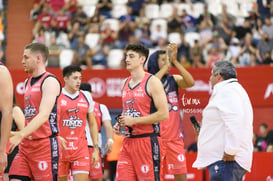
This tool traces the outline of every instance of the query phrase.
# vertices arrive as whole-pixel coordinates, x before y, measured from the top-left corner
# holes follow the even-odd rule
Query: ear
[[[37,63],[39,63],[43,61],[41,54],[38,54],[36,55]]]

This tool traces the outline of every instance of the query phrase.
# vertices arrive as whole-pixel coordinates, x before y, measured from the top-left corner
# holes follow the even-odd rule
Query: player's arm
[[[163,86],[161,82],[157,77],[153,76],[152,76],[148,82],[148,92],[152,98],[156,109],[157,109],[157,111],[151,114],[146,116],[136,117],[127,116],[123,115],[120,117],[120,121],[122,126],[131,126],[135,124],[152,124],[160,122],[169,119],[169,115],[168,106],[166,95],[164,91]]]
[[[23,129],[25,125],[25,118],[23,113],[20,107],[18,106],[14,106],[12,112],[12,117],[15,122],[16,125],[19,131]],[[13,136],[14,131],[11,131],[10,137],[11,136]]]
[[[18,132],[12,137],[10,141],[13,148],[19,144],[23,138],[29,135],[39,128],[39,127],[47,121],[55,103],[57,98],[60,93],[60,85],[57,79],[53,77],[50,77],[46,78],[42,86],[42,97],[41,102],[39,108],[39,112],[25,128]]]
[[[176,81],[179,88],[188,88],[193,86],[194,84],[194,80],[192,76],[177,60],[177,45],[173,43],[171,43],[170,45],[169,43],[167,50],[170,49],[172,51],[172,55],[171,60],[172,64],[176,67],[180,74],[181,75],[174,75],[175,81]]]
[[[2,113],[1,128],[0,149],[0,172],[2,172],[5,168],[7,164],[6,151],[6,147],[8,140],[11,128],[12,118],[12,113],[13,93],[13,85],[11,76],[9,72],[6,67],[0,66],[0,91],[1,95],[0,104],[0,109]]]
[[[109,111],[105,105],[101,104],[100,104],[102,115],[103,122],[103,126],[104,126],[107,138],[107,141],[105,146],[107,151],[107,152],[111,152],[113,143],[113,132],[112,128],[111,119],[109,112]]]

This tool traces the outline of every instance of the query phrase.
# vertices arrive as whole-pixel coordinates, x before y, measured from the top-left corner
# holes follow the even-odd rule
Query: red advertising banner
[[[128,71],[124,69],[113,69],[95,70],[89,69],[83,71],[83,81],[89,82],[92,86],[94,99],[105,104],[110,108],[121,108],[121,88],[123,80],[129,75]],[[260,67],[239,68],[237,69],[239,82],[244,86],[248,93],[254,107],[262,107],[273,106],[273,66],[258,66]],[[210,95],[210,84],[209,86],[210,69],[203,68],[195,69],[193,68],[188,70],[192,73],[195,80],[195,86],[189,89],[181,90],[180,95],[181,106],[186,109],[200,109],[204,108],[208,102]],[[24,89],[23,83],[28,75],[21,69],[13,69],[11,72],[16,90],[16,97],[19,104],[22,106]],[[59,69],[54,69],[52,68],[48,70],[57,76],[61,82],[63,82],[62,75],[62,71]],[[171,70],[171,73],[177,73],[176,70]],[[190,111],[192,110],[185,110]]]

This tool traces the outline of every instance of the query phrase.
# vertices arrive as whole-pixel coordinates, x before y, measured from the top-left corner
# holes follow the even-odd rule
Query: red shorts
[[[49,137],[51,138],[46,138],[35,140],[31,140],[25,139],[21,142],[18,153],[15,157],[11,166],[9,174],[10,178],[17,179],[17,178],[26,177],[30,178],[36,181],[49,181],[47,180],[58,181],[58,175],[59,159],[61,156],[60,142],[58,137]]]
[[[142,180],[149,181],[160,180],[161,173],[160,175],[161,167],[162,156],[161,145],[161,138],[157,136],[150,136],[152,137],[134,138],[124,138],[123,144],[118,161],[117,165],[116,180],[128,180],[133,181]]]
[[[97,165],[93,166],[91,164],[90,168],[89,177],[90,179],[94,179],[103,178],[103,165],[101,157],[101,153],[99,153],[99,161]],[[89,147],[89,150],[90,158],[92,158],[92,154],[94,150],[94,148],[93,147]]]
[[[83,145],[76,150],[63,150],[63,157],[60,163],[60,169],[59,174],[62,175],[68,175],[69,173],[69,169],[71,169],[72,176],[78,173],[84,173],[89,174],[90,166],[90,162],[89,151],[87,145],[83,144],[81,144]]]
[[[187,173],[186,160],[184,149],[184,145],[182,137],[181,139],[177,140],[162,140],[162,146],[164,159],[163,162],[163,172],[165,176],[166,172],[168,174],[175,174],[173,175],[181,174],[185,174]]]

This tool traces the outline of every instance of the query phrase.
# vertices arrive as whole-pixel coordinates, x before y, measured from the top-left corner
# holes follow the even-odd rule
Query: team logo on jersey
[[[125,103],[126,110],[125,115],[133,117],[138,117],[140,116],[140,112],[135,109],[134,107],[134,103],[135,101],[133,97],[131,100],[127,100]]]
[[[183,162],[185,160],[185,156],[183,154],[179,154],[177,157],[178,161]]]
[[[63,119],[63,126],[65,127],[69,127],[71,129],[76,129],[77,127],[81,127],[83,122],[83,120],[80,120],[78,116],[77,117],[77,112],[78,114],[79,110],[76,106],[76,108],[66,110],[68,111],[66,112],[69,117],[69,119]]]
[[[38,162],[38,167],[41,171],[45,171],[48,167],[48,165],[46,161],[42,161]]]
[[[97,163],[95,166],[96,169],[99,169],[100,167],[100,163]]]
[[[25,117],[26,119],[30,119],[36,115],[36,108],[32,106],[30,100],[31,96],[30,95],[25,98],[25,103],[26,105],[24,111]]]
[[[142,87],[140,87],[134,92],[134,96],[137,97],[144,97],[144,89],[143,91]]]
[[[147,165],[142,165],[141,168],[141,172],[146,173],[150,172],[149,171],[149,166]]]

